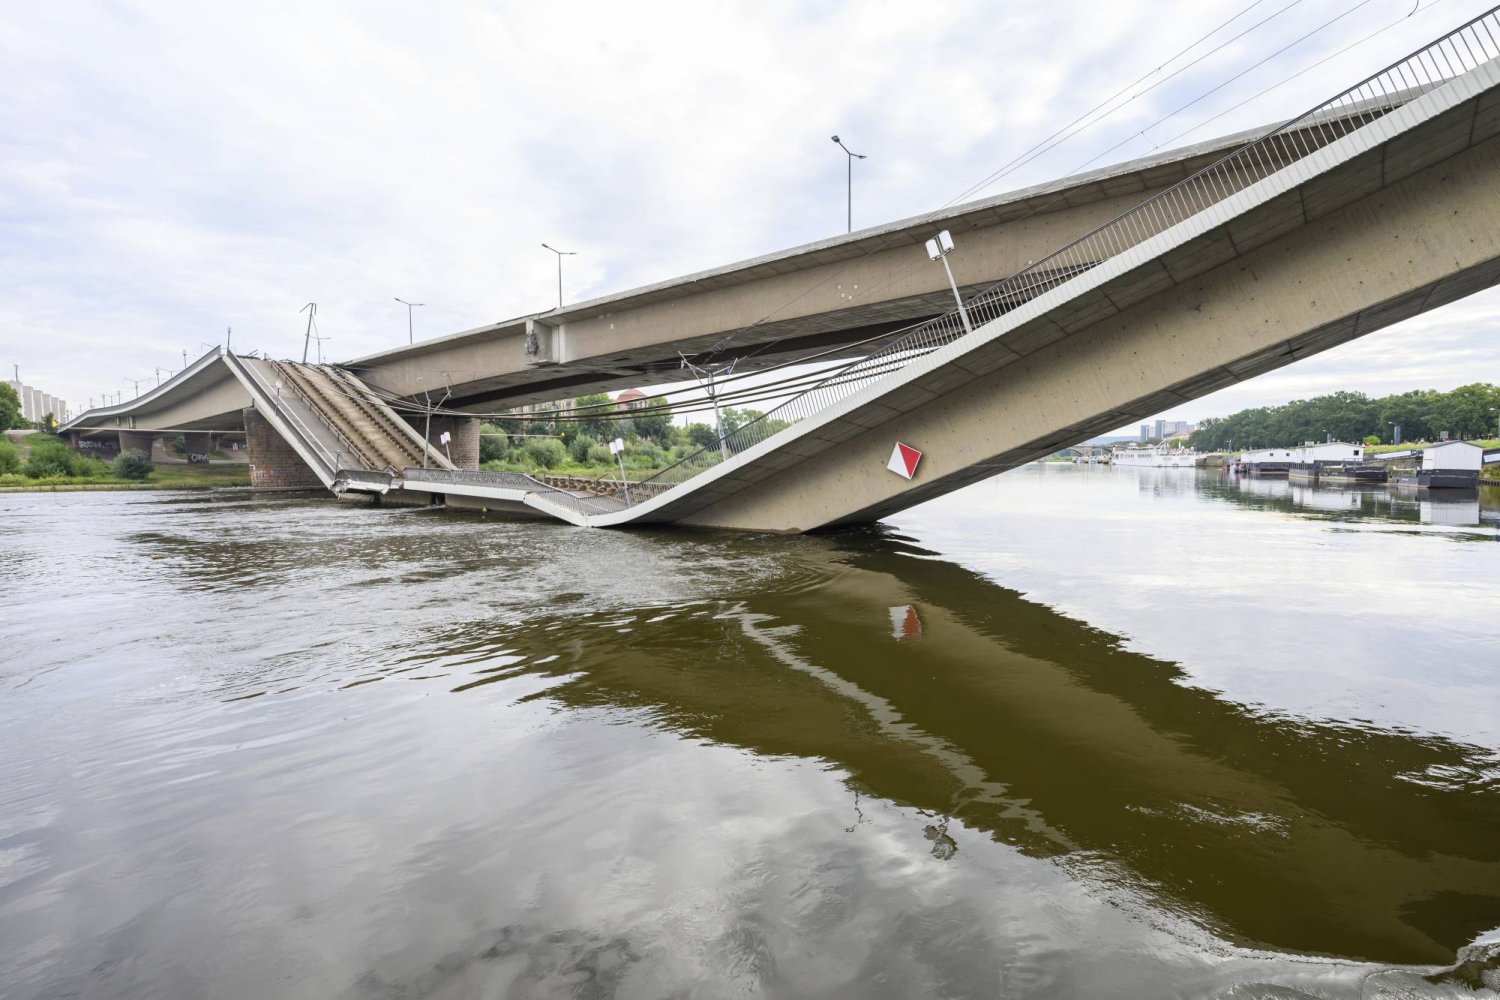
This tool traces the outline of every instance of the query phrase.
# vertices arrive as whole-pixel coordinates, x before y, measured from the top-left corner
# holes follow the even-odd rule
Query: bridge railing
[[[1500,57],[1500,8],[1491,10],[1334,97],[1272,129],[1051,254],[972,297],[964,306],[975,329],[1156,237],[1373,122],[1424,93]],[[642,482],[657,486],[683,483],[901,369],[913,361],[967,335],[957,310],[922,324],[877,351],[837,369],[820,382],[710,445]],[[632,506],[660,493],[632,488]]]

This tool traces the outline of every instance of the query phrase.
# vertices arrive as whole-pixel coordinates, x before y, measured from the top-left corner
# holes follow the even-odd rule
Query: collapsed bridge
[[[62,428],[72,436],[185,432],[243,428],[260,485],[305,484],[407,500],[525,511],[588,527],[672,523],[755,530],[800,531],[875,520],[1096,435],[1491,287],[1500,279],[1500,29],[1493,10],[1349,90],[1279,126],[637,290],[331,366],[300,366],[215,352],[129,405],[89,411]],[[723,352],[729,343],[765,368],[816,355],[838,361],[817,381],[718,443],[639,483],[605,494],[557,488],[517,474],[477,472],[477,412],[680,380],[679,353]],[[965,313],[944,311],[950,292],[919,246],[939,226],[962,233],[966,254],[954,260]],[[418,427],[405,418],[440,388],[448,401]]]

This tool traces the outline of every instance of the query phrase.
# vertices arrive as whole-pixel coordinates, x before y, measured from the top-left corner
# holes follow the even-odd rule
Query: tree
[[[738,409],[731,407],[727,407],[722,410],[722,420],[725,436],[732,434],[743,426],[754,422],[764,416],[763,412],[752,409]]]
[[[697,448],[706,448],[716,444],[718,440],[717,431],[709,425],[701,423],[693,423],[688,425],[686,429],[688,441]]]
[[[22,416],[22,411],[19,397],[14,388],[8,384],[0,383],[0,431],[23,427],[25,422]]]
[[[669,445],[672,425],[672,414],[665,397],[658,396],[650,399],[645,407],[633,412],[632,421],[635,432],[640,437],[653,439]]]
[[[600,440],[609,440],[619,435],[610,417],[615,411],[610,395],[603,393],[597,393],[576,398],[573,402],[578,419],[571,422],[580,434]]]
[[[507,450],[509,443],[508,435],[498,427],[490,424],[481,424],[479,440],[479,458],[481,462],[495,461],[502,459]]]

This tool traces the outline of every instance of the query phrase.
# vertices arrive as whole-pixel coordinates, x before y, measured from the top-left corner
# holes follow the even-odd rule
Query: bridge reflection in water
[[[1450,962],[1455,949],[1500,922],[1500,837],[1496,837],[1496,762],[1487,752],[1440,738],[1260,713],[1185,684],[1177,666],[1123,649],[1117,638],[1074,621],[886,534],[862,532],[796,544],[794,585],[709,609],[676,607],[640,612],[651,627],[622,630],[619,614],[508,627],[469,622],[431,640],[464,659],[503,649],[518,665],[459,684],[462,693],[529,671],[557,677],[545,696],[571,706],[640,708],[673,732],[749,749],[762,757],[810,757],[846,773],[856,792],[927,810],[935,855],[964,850],[964,838],[979,832],[1036,857],[1053,858],[1080,877],[1133,887],[1175,912],[1190,914],[1232,941],[1333,955],[1417,962]],[[909,605],[921,629],[891,629],[891,609]]]

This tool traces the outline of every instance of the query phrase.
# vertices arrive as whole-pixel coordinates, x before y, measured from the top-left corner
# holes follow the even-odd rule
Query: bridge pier
[[[253,406],[242,411],[248,453],[251,486],[259,488],[320,488],[325,485],[315,472]]]
[[[459,469],[474,470],[479,469],[479,419],[471,417],[435,416],[431,418],[428,442],[441,454],[446,450],[440,442],[442,433],[447,432],[452,436],[447,448],[450,459]],[[419,436],[427,425],[422,417],[413,417],[412,421]]]
[[[206,462],[210,453],[214,448],[212,432],[204,431],[185,432],[183,436],[186,454],[189,462]]]
[[[155,432],[141,431],[119,430],[118,435],[120,453],[131,450],[140,451],[151,457],[155,436]]]

